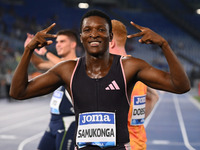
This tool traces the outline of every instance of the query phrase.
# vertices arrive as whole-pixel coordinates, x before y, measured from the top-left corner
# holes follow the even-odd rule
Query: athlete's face
[[[56,39],[56,46],[57,54],[62,57],[64,57],[69,54],[73,47],[71,46],[73,46],[72,41],[67,37],[69,36],[63,35],[58,35]]]
[[[111,42],[112,37],[112,33],[109,33],[109,26],[107,22],[104,18],[96,16],[91,16],[87,18],[86,18],[83,20],[81,36],[80,38],[83,45],[87,53],[88,53],[95,56],[100,54],[100,55],[105,53],[105,51],[108,51],[109,45],[110,40]]]

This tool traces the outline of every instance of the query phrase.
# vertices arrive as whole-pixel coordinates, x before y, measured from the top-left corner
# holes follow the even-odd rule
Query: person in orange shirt
[[[146,85],[139,81],[135,84],[131,95],[130,106],[128,117],[128,128],[129,132],[130,142],[131,149],[136,150],[145,150],[146,148],[146,140],[147,142],[146,134],[144,126],[144,122],[145,118],[149,115],[159,98],[157,93],[156,90],[146,86]],[[125,25],[121,22],[117,20],[112,20],[112,25],[113,39],[110,43],[109,48],[110,53],[111,53],[119,55],[126,56],[127,54],[125,50],[125,46],[127,38],[127,31]]]

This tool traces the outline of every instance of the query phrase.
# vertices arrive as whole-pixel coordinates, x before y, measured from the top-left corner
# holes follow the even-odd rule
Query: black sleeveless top
[[[72,81],[71,86],[72,94],[74,105],[76,120],[78,126],[78,121],[79,113],[99,111],[110,112],[115,112],[116,116],[116,144],[119,145],[129,142],[129,135],[127,125],[127,120],[128,116],[129,106],[126,89],[126,85],[120,61],[121,56],[115,55],[114,56],[113,62],[110,69],[108,73],[105,77],[98,79],[93,79],[88,76],[86,72],[85,63],[85,57],[81,57],[78,62],[77,66],[72,77]]]

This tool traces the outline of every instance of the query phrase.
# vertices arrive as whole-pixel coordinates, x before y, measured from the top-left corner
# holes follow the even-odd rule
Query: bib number
[[[60,114],[59,107],[61,103],[63,96],[64,92],[63,94],[63,91],[57,91],[59,90],[55,91],[54,92],[50,103],[51,113],[54,114]]]

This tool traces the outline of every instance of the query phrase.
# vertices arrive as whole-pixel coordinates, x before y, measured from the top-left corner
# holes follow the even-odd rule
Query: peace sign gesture
[[[44,46],[52,44],[54,42],[51,40],[46,40],[46,38],[56,38],[57,36],[52,34],[48,34],[48,33],[56,24],[54,23],[48,27],[47,28],[36,33],[36,34],[33,38],[27,45],[26,47],[27,47],[32,50],[34,50],[36,48],[40,48]]]
[[[162,46],[165,41],[166,43],[166,40],[161,36],[150,29],[146,27],[141,27],[143,26],[138,25],[131,21],[130,23],[136,28],[140,30],[141,32],[134,34],[126,36],[129,38],[139,37],[142,36],[141,40],[140,38],[139,41],[140,43],[151,44],[156,44],[160,46]]]

